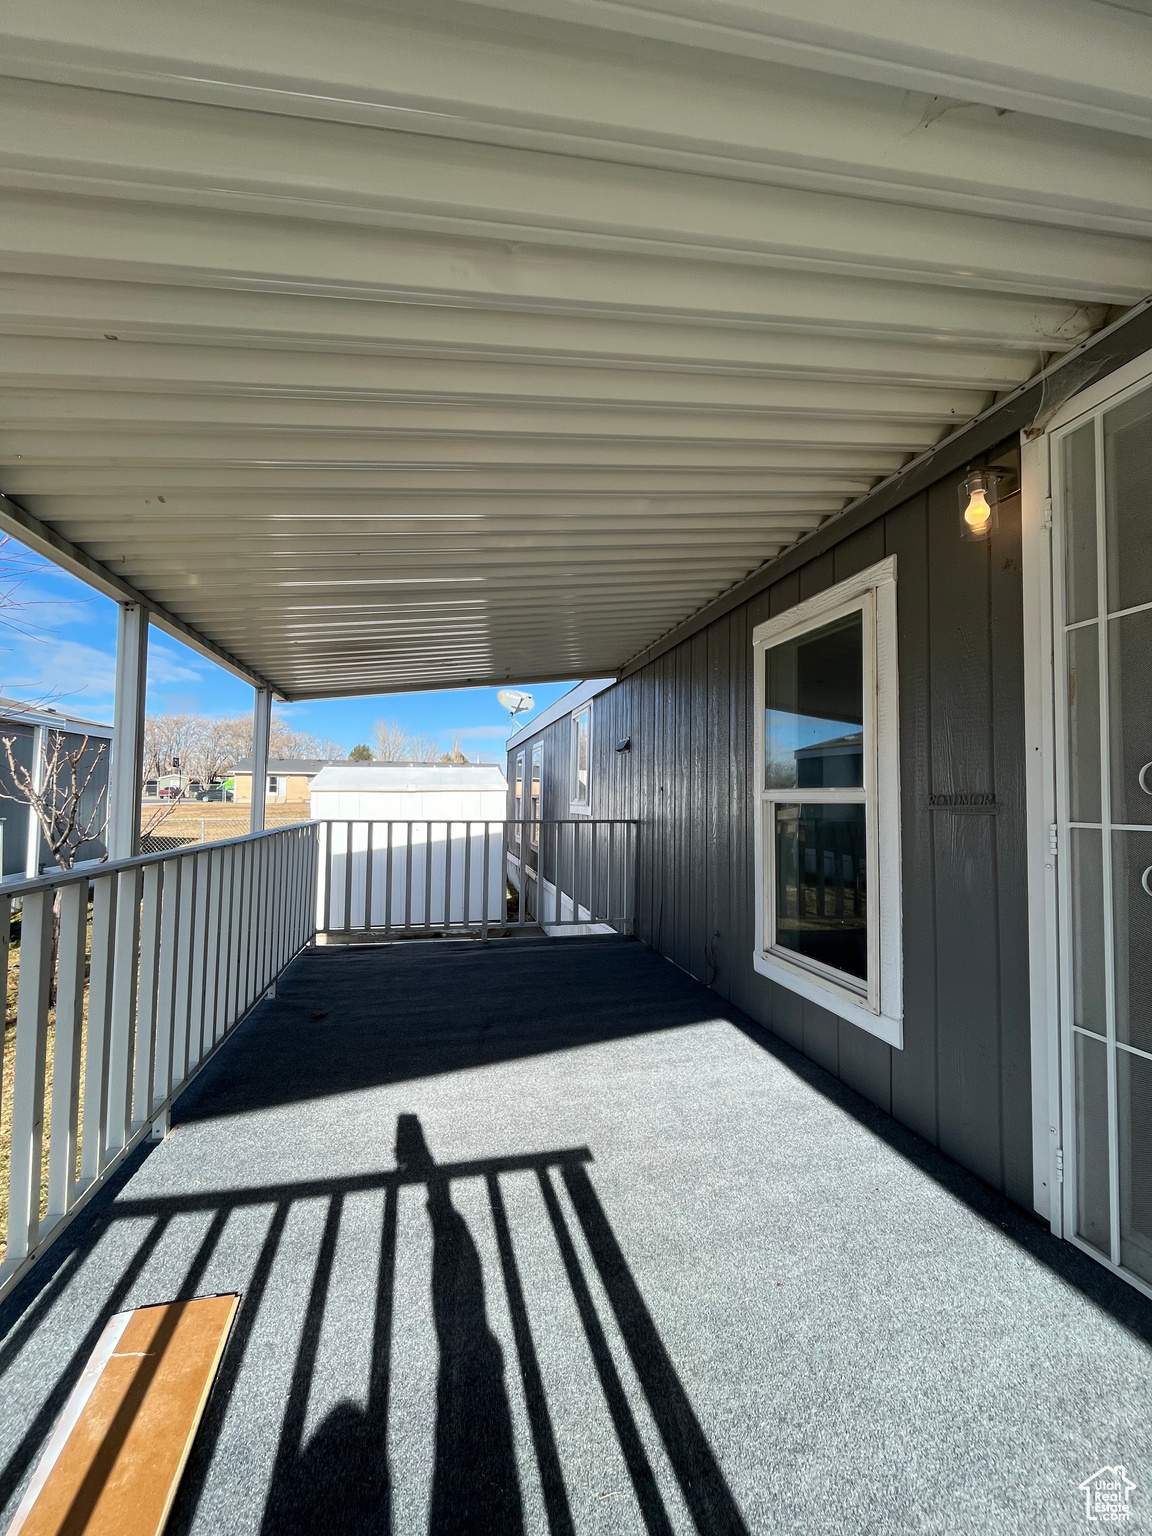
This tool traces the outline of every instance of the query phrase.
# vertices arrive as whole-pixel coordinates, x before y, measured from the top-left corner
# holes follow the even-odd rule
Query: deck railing
[[[6,997],[16,990],[16,1026],[5,1028],[0,1064],[5,1091],[0,1131],[0,1227],[7,1239],[0,1272],[1,1296],[138,1141],[165,1128],[169,1102],[315,933],[316,825],[308,822],[187,851],[152,855],[24,881],[0,889],[0,963]]]
[[[385,934],[477,933],[481,936],[513,926],[571,927],[589,924],[606,925],[626,934],[633,930],[636,823],[627,821],[576,818],[561,820],[489,820],[460,818],[413,820],[327,820],[320,822],[320,875],[317,896],[316,928],[325,934],[378,933]]]
[[[0,1265],[1,1297],[129,1152],[147,1135],[163,1135],[171,1101],[315,933],[477,933],[539,924],[549,929],[591,924],[633,930],[636,823],[575,819],[562,821],[333,821],[302,823],[224,842],[48,875],[0,887],[0,970],[4,996],[16,1000],[14,1025],[6,1017],[0,1057],[0,1229],[6,1238]]]

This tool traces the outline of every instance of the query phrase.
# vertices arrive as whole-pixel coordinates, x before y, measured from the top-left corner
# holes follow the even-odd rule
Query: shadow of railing
[[[576,1148],[442,1164],[435,1162],[416,1115],[398,1117],[395,1170],[317,1181],[117,1200],[108,1220],[150,1222],[112,1293],[0,1474],[0,1509],[13,1496],[51,1430],[109,1315],[123,1307],[150,1257],[180,1218],[199,1213],[210,1218],[185,1272],[178,1296],[196,1295],[231,1215],[258,1206],[273,1213],[246,1280],[237,1320],[172,1513],[169,1532],[185,1533],[193,1524],[245,1360],[293,1207],[302,1202],[326,1202],[260,1528],[265,1535],[387,1536],[395,1530],[388,1450],[400,1190],[423,1185],[432,1240],[431,1299],[438,1353],[434,1455],[428,1506],[429,1536],[516,1536],[525,1529],[525,1500],[515,1455],[513,1415],[502,1347],[491,1327],[481,1254],[465,1219],[453,1201],[453,1185],[475,1179],[486,1195],[543,1510],[551,1536],[574,1536],[577,1527],[501,1184],[502,1175],[533,1175],[644,1527],[651,1536],[668,1536],[683,1523],[669,1509],[667,1472],[662,1483],[638,1418],[638,1387],[688,1514],[700,1536],[747,1536],[745,1524],[588,1174],[589,1149]],[[342,1400],[309,1436],[305,1431],[343,1216],[351,1196],[383,1192],[367,1391],[363,1404]],[[631,1392],[624,1379],[578,1241],[589,1258],[633,1372]],[[0,1348],[0,1374],[12,1358]]]

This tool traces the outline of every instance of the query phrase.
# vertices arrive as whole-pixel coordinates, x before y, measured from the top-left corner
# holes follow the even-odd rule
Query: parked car
[[[223,802],[226,798],[226,792],[223,786],[217,786],[206,790],[202,790],[197,797],[202,802]]]

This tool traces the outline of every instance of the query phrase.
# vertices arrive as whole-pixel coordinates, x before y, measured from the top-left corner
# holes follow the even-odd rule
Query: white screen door
[[[1053,603],[1057,705],[1057,788],[1065,1232],[1104,1260],[1152,1288],[1152,386],[1146,382],[1051,437],[1055,547]]]

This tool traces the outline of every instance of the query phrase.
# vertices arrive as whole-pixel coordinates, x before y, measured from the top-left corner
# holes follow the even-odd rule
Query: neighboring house
[[[270,804],[298,803],[308,800],[312,784],[318,774],[328,766],[326,760],[292,759],[270,759],[267,766],[266,802]],[[252,759],[246,758],[237,762],[232,776],[235,802],[239,804],[250,804],[252,799]]]
[[[500,859],[485,859],[485,849],[503,838],[507,785],[499,765],[416,763],[344,763],[327,765],[314,779],[310,798],[313,819],[349,824],[324,829],[321,904],[342,913],[347,881],[354,911],[367,901],[376,923],[404,928],[475,921],[482,916],[486,899],[488,921],[502,921],[505,897]],[[365,893],[365,866],[371,866],[371,889]],[[480,871],[489,869],[486,894]],[[349,850],[353,853],[353,870],[346,870]]]
[[[13,700],[0,699],[0,739],[11,739],[13,757],[18,767],[31,770],[37,760],[43,765],[45,751],[52,733],[63,732],[65,751],[73,751],[87,739],[89,744],[78,768],[82,778],[92,755],[102,754],[80,806],[80,822],[87,821],[103,796],[102,817],[107,817],[106,801],[113,731],[110,725],[94,722],[50,708],[30,709]],[[0,857],[3,879],[35,875],[48,868],[55,868],[37,821],[26,801],[0,800]],[[101,859],[107,852],[102,827],[101,833],[78,849],[78,862]],[[17,793],[4,748],[0,745],[0,787],[5,795]]]

